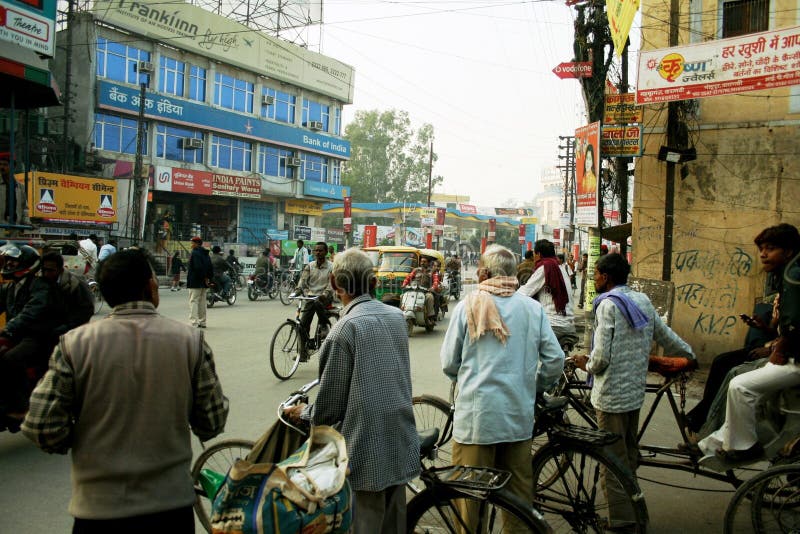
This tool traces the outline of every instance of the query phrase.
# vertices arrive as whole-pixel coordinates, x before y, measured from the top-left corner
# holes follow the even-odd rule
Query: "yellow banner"
[[[322,214],[322,205],[314,202],[302,200],[288,199],[285,202],[285,211],[286,213],[303,215],[318,216]]]
[[[606,4],[610,30],[616,54],[621,56],[625,46],[632,24],[635,15],[639,8],[640,0],[607,0]]]
[[[519,220],[523,224],[539,224],[538,217],[524,217]]]
[[[117,221],[117,189],[115,180],[103,178],[90,178],[70,175],[40,172],[32,172],[29,187],[28,201],[30,217],[48,220],[57,220],[102,223],[112,223]]]

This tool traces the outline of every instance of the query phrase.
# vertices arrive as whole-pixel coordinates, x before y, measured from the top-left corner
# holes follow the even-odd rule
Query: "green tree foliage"
[[[425,124],[416,131],[412,128],[407,112],[396,110],[380,111],[379,110],[357,111],[355,118],[345,129],[345,137],[351,144],[351,158],[342,171],[342,183],[351,187],[353,202],[423,202],[427,200],[430,147],[434,132],[431,124]],[[433,175],[431,182],[431,188],[442,182],[442,177]],[[433,161],[437,159],[434,152]]]

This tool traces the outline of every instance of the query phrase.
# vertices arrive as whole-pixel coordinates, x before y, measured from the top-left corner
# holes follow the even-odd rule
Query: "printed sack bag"
[[[256,463],[246,460],[239,460],[234,464],[214,499],[211,520],[212,534],[315,534],[348,532],[352,522],[352,494],[346,478],[348,458],[344,438],[330,426],[311,427],[311,434],[304,444],[288,458],[278,463]]]

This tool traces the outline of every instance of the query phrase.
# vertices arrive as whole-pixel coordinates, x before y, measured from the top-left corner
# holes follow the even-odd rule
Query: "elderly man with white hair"
[[[533,480],[530,456],[536,392],[553,384],[563,371],[564,355],[541,304],[517,292],[516,263],[513,252],[499,245],[492,245],[486,249],[478,264],[478,289],[455,307],[440,353],[444,374],[458,385],[458,397],[455,404],[452,457],[454,465],[467,465],[499,468],[513,473],[507,488],[526,503],[533,500]]]
[[[291,419],[308,419],[315,425],[341,425],[341,432],[346,440],[351,471],[350,480],[354,493],[354,534],[373,534],[406,533],[405,484],[418,474],[420,465],[418,439],[413,412],[408,339],[405,322],[401,310],[372,299],[371,293],[376,281],[371,260],[360,249],[350,249],[336,256],[330,278],[332,287],[344,305],[341,318],[332,328],[321,349],[319,369],[320,383],[316,403],[311,406],[302,405],[286,410]]]

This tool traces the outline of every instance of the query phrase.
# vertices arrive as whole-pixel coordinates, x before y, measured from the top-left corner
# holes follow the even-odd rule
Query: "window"
[[[150,61],[151,53],[146,51],[122,44],[115,43],[104,38],[98,38],[97,47],[97,76],[113,80],[131,84],[149,83],[149,76],[145,74],[139,75],[136,70],[139,61]]]
[[[335,106],[334,111],[334,119],[333,134],[337,135],[341,135],[341,108]]]
[[[206,98],[206,69],[196,66],[190,66],[189,89],[189,98],[198,101],[205,102]]]
[[[315,121],[322,122],[323,126],[323,131],[328,131],[329,123],[329,111],[330,107],[307,99],[303,99],[303,106],[302,125],[307,127],[311,121]]]
[[[247,171],[251,171],[252,144],[249,142],[215,135],[211,135],[211,166],[232,170]]]
[[[292,124],[295,120],[296,104],[296,96],[264,86],[262,89],[262,96],[269,96],[273,98],[273,103],[269,105],[262,105],[261,110],[261,117]]]
[[[203,140],[203,136],[202,132],[165,125],[161,124],[157,124],[155,134],[155,156],[166,159],[192,163],[203,163],[203,149],[184,147],[184,139],[190,138]]]
[[[259,173],[272,176],[276,176],[291,179],[294,174],[294,167],[287,165],[287,158],[293,157],[292,151],[269,145],[261,145],[259,150],[257,167]]]
[[[229,76],[217,73],[215,76],[215,91],[214,104],[224,108],[231,109],[237,111],[251,113],[253,112],[254,93],[254,84]]]
[[[137,136],[137,119],[124,118],[119,116],[95,113],[94,140],[95,147],[99,149],[116,152],[130,154],[136,154]],[[146,140],[143,147],[143,154],[147,154],[147,144]],[[145,122],[145,140],[147,124]]]
[[[160,56],[160,66],[159,89],[160,92],[177,96],[184,96],[185,63],[169,57]]]
[[[723,3],[722,38],[732,37],[747,34],[769,30],[769,0],[736,0]]]
[[[330,171],[331,169],[330,178],[330,184],[341,185],[341,160],[331,160]]]
[[[306,154],[302,156],[303,158],[303,164],[301,168],[301,174],[303,179],[311,181],[323,182],[323,183],[327,182],[328,174],[328,167],[327,158],[310,154]]]

